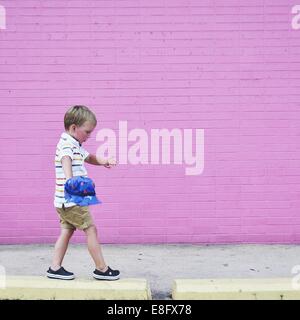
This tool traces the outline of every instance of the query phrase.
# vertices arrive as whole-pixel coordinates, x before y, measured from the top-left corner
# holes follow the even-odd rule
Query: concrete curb
[[[149,285],[147,280],[145,279],[134,278],[122,279],[115,281],[103,281],[79,279],[71,280],[67,281],[51,279],[44,277],[14,276],[10,276],[6,278],[5,288],[0,289],[0,300],[86,300],[150,300],[152,299]]]
[[[292,286],[292,278],[277,278],[259,279],[255,279],[178,279],[174,280],[172,294],[173,300],[300,300],[300,289],[294,289]]]

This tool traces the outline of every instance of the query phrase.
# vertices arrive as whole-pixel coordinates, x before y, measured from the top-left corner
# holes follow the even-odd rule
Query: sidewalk
[[[174,279],[186,278],[199,279],[224,278],[264,278],[287,277],[293,278],[297,275],[292,273],[292,268],[300,263],[300,245],[204,245],[176,244],[154,245],[117,245],[103,244],[102,248],[107,263],[113,268],[119,268],[122,278],[144,278],[149,281],[153,299],[170,299],[171,292]],[[42,245],[0,245],[0,265],[4,267],[7,275],[26,275],[39,276],[44,275],[51,261],[54,245],[44,244]],[[64,267],[68,270],[73,271],[78,278],[90,279],[94,266],[85,244],[70,244],[64,262]],[[297,272],[300,273],[300,266]]]

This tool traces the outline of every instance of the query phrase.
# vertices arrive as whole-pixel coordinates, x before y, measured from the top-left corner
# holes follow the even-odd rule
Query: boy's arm
[[[85,163],[86,162],[93,165],[102,165],[108,168],[112,167],[111,166],[116,164],[115,162],[111,160],[102,159],[99,157],[94,156],[96,155],[89,154],[89,156],[85,159]]]
[[[63,156],[61,160],[62,166],[66,179],[67,180],[73,177],[72,168],[72,159],[68,156]]]

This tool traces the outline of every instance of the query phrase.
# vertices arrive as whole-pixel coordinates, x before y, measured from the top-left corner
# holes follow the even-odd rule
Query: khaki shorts
[[[61,228],[66,229],[74,229],[72,230],[78,229],[83,230],[91,226],[92,225],[94,225],[92,217],[90,213],[89,208],[88,206],[76,206],[78,205],[66,208],[56,208],[57,211],[59,215],[60,219]]]

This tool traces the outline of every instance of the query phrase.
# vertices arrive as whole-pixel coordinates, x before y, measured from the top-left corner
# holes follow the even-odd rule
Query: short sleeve
[[[72,161],[74,157],[72,147],[71,145],[65,144],[67,145],[62,145],[60,150],[58,154],[58,161],[62,161],[60,160],[65,156],[69,156]]]
[[[83,156],[83,160],[84,160],[89,156],[89,152],[82,147],[81,148],[81,152]]]

